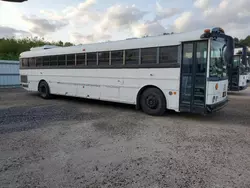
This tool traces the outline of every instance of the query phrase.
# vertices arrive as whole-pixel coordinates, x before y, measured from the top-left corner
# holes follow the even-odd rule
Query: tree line
[[[249,46],[250,48],[250,35],[248,36],[244,39],[234,38],[235,45],[237,46],[238,44],[241,45]]]
[[[20,53],[30,50],[30,48],[35,47],[46,45],[68,46],[71,46],[75,45],[69,42],[65,42],[65,43],[61,41],[55,42],[50,42],[43,40],[45,39],[31,38],[20,39],[12,38],[0,38],[0,60],[18,60],[19,58]],[[242,39],[234,38],[234,39],[236,46],[239,44],[241,45],[245,45],[250,47],[250,35],[245,38],[246,39]]]
[[[23,51],[28,51],[31,49],[29,48],[36,47],[46,45],[68,46],[72,46],[73,44],[69,42],[65,42],[65,43],[61,41],[55,42],[50,42],[43,40],[45,39],[31,38],[18,39],[14,38],[0,38],[0,60],[18,60],[19,58],[20,53],[25,52]]]

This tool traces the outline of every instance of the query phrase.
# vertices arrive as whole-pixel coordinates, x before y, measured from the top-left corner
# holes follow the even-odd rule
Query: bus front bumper
[[[248,86],[247,85],[245,86],[240,86],[240,90],[244,90],[247,89]]]
[[[228,98],[227,98],[222,101],[218,103],[211,105],[206,105],[207,111],[207,113],[210,113],[218,111],[223,108],[228,104]]]

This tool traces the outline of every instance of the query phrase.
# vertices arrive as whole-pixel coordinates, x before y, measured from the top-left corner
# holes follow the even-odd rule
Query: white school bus
[[[162,115],[168,109],[178,112],[207,113],[221,109],[228,102],[227,93],[228,84],[227,69],[227,64],[233,60],[233,38],[225,34],[221,28],[213,28],[212,30],[198,31],[193,32],[149,37],[109,42],[82,45],[67,47],[44,46],[39,48],[33,48],[29,51],[20,54],[20,58],[21,66],[20,70],[22,87],[30,91],[38,91],[42,98],[46,99],[53,95],[62,95],[79,97],[124,103],[134,104],[137,109],[141,109],[146,113],[152,115]]]
[[[229,85],[228,90],[231,91],[239,91],[244,90],[247,88],[248,72],[247,51],[247,50],[246,46],[242,46],[242,47],[234,49],[234,56],[233,63],[228,65],[228,71]]]

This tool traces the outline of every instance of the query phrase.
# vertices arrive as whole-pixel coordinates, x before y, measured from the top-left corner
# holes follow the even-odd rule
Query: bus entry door
[[[203,113],[205,108],[206,94],[207,61],[208,51],[208,43],[205,39],[204,41],[198,41],[188,42],[182,43],[182,54],[180,82],[180,99],[179,110],[183,112],[194,112]]]

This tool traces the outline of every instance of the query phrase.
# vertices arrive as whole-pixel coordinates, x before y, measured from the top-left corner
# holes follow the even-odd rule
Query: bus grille
[[[28,83],[28,80],[27,75],[21,75],[21,83]]]

